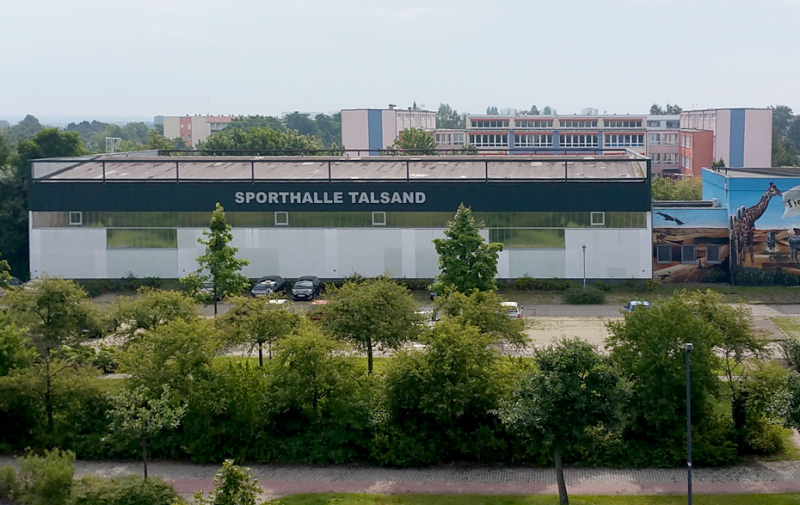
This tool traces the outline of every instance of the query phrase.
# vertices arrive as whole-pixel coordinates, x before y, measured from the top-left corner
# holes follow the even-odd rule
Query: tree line
[[[0,446],[10,451],[27,447],[68,449],[85,458],[182,458],[199,462],[244,461],[319,464],[364,463],[397,466],[431,465],[454,461],[555,465],[563,500],[567,497],[562,465],[680,466],[686,449],[684,343],[691,338],[691,396],[693,451],[697,465],[729,465],[745,455],[778,453],[783,447],[783,426],[800,427],[800,375],[768,361],[763,342],[752,334],[748,310],[723,304],[720,295],[710,292],[681,292],[608,324],[611,336],[603,350],[574,339],[531,351],[532,358],[511,357],[500,350],[527,345],[522,321],[508,318],[493,281],[500,244],[487,244],[469,210],[462,206],[436,245],[441,273],[435,285],[439,322],[423,321],[409,292],[389,278],[353,279],[326,292],[328,304],[308,318],[266,298],[233,300],[233,310],[214,319],[199,317],[195,299],[179,292],[144,289],[138,296],[121,298],[104,314],[73,281],[44,277],[25,289],[8,290],[0,319]],[[267,357],[256,364],[230,356],[230,350],[267,347]],[[361,360],[375,349],[393,352],[379,370]],[[87,345],[87,337],[107,330],[116,336],[116,345]],[[126,373],[123,379],[100,379],[103,370]],[[221,245],[208,238],[207,250]]]

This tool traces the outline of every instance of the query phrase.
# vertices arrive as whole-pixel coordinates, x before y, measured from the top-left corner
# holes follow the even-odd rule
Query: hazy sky
[[[390,102],[406,108],[414,101],[432,110],[444,102],[461,112],[484,113],[487,106],[526,108],[549,105],[566,114],[588,107],[615,113],[643,113],[653,102],[678,104],[684,108],[760,107],[784,103],[800,113],[800,63],[796,57],[800,42],[800,1],[796,0],[397,0],[0,0],[0,118],[17,120],[29,113],[41,118],[108,119],[152,119],[153,115],[212,114],[278,115],[289,110],[332,112],[344,108],[385,108]]]

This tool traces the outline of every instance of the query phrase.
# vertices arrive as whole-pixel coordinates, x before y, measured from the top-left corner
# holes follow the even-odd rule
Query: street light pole
[[[690,353],[694,348],[692,343],[686,343],[684,346],[685,352],[686,374],[686,414],[687,436],[687,479],[688,486],[687,490],[688,494],[688,505],[692,505],[692,467],[691,444],[691,406],[690,401],[691,397],[690,390]]]
[[[583,260],[583,290],[585,293],[586,287],[586,252],[587,246],[584,242],[584,244],[582,244]]]

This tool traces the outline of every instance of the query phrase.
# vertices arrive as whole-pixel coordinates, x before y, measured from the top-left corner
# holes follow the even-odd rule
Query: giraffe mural
[[[758,203],[751,207],[744,209],[734,222],[732,233],[732,237],[734,248],[736,252],[736,264],[740,266],[744,266],[745,260],[745,252],[749,250],[751,266],[755,266],[754,260],[753,241],[755,226],[755,221],[761,217],[767,208],[770,200],[773,196],[781,196],[782,192],[777,188],[773,182],[769,182],[769,187],[764,193]]]

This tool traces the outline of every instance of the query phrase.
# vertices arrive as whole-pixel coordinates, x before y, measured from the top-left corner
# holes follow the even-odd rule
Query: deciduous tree
[[[27,330],[33,341],[45,366],[44,379],[45,383],[44,398],[47,421],[48,432],[52,434],[54,425],[53,386],[53,378],[66,368],[69,364],[58,360],[69,347],[79,345],[85,334],[98,330],[102,324],[97,308],[88,298],[86,292],[72,281],[58,278],[45,277],[38,278],[32,289],[20,289],[9,292],[5,300],[15,322]]]
[[[243,267],[249,264],[248,260],[235,258],[238,248],[229,245],[233,238],[231,226],[227,224],[223,207],[217,203],[210,222],[209,229],[204,229],[203,234],[206,238],[199,238],[197,242],[205,246],[205,253],[197,258],[199,267],[195,274],[188,276],[184,278],[185,284],[199,288],[205,280],[213,283],[213,291],[205,298],[213,298],[215,317],[217,313],[217,301],[227,296],[241,294],[249,285],[249,280],[243,275],[239,273]]]
[[[342,287],[331,292],[328,305],[324,309],[323,325],[337,337],[351,341],[360,349],[367,352],[369,373],[373,372],[373,346],[377,344],[393,350],[419,334],[420,322],[416,312],[417,307],[408,290],[387,278],[376,278],[361,282],[347,281]]]
[[[501,411],[504,422],[511,430],[527,438],[536,439],[543,436],[550,443],[553,451],[560,503],[565,505],[569,503],[563,472],[563,451],[583,439],[587,428],[603,424],[610,425],[619,419],[624,410],[625,384],[613,368],[587,343],[574,338],[535,352],[535,360],[538,370],[527,374]]]
[[[527,337],[524,332],[524,325],[522,319],[512,319],[508,317],[507,307],[502,306],[502,298],[493,291],[480,291],[476,289],[468,294],[464,294],[456,291],[436,298],[434,305],[441,315],[449,316],[464,326],[474,326],[483,334],[489,335],[494,343],[505,343],[517,348],[526,347]]]
[[[186,409],[184,405],[180,405],[168,388],[162,389],[160,396],[154,398],[153,393],[145,387],[141,386],[131,390],[125,390],[117,395],[111,415],[112,421],[111,427],[113,432],[125,438],[132,438],[138,440],[142,449],[143,474],[145,481],[148,475],[147,462],[147,453],[148,439],[165,429],[178,427]]]
[[[229,343],[235,345],[245,345],[258,349],[259,366],[263,366],[263,344],[269,344],[268,356],[272,359],[272,347],[275,342],[291,333],[300,323],[301,317],[288,309],[285,305],[273,303],[274,298],[261,296],[254,298],[236,297],[231,300],[232,306],[222,319],[221,329],[226,335]]]
[[[462,202],[453,220],[448,222],[444,238],[438,238],[433,241],[439,260],[440,273],[437,277],[436,282],[440,288],[438,292],[443,293],[450,289],[464,293],[468,293],[475,289],[482,291],[492,291],[496,289],[497,262],[498,254],[503,248],[502,243],[487,243],[479,232],[485,224],[476,222],[469,208],[465,207]]]
[[[159,290],[142,286],[135,297],[121,297],[115,301],[111,316],[115,322],[117,334],[122,335],[129,339],[144,331],[152,330],[173,320],[180,319],[187,321],[191,321],[199,317],[195,300],[180,292]]]
[[[436,143],[434,137],[433,132],[425,130],[421,128],[408,128],[401,131],[398,137],[391,146],[388,147],[384,153],[390,155],[436,155]]]

